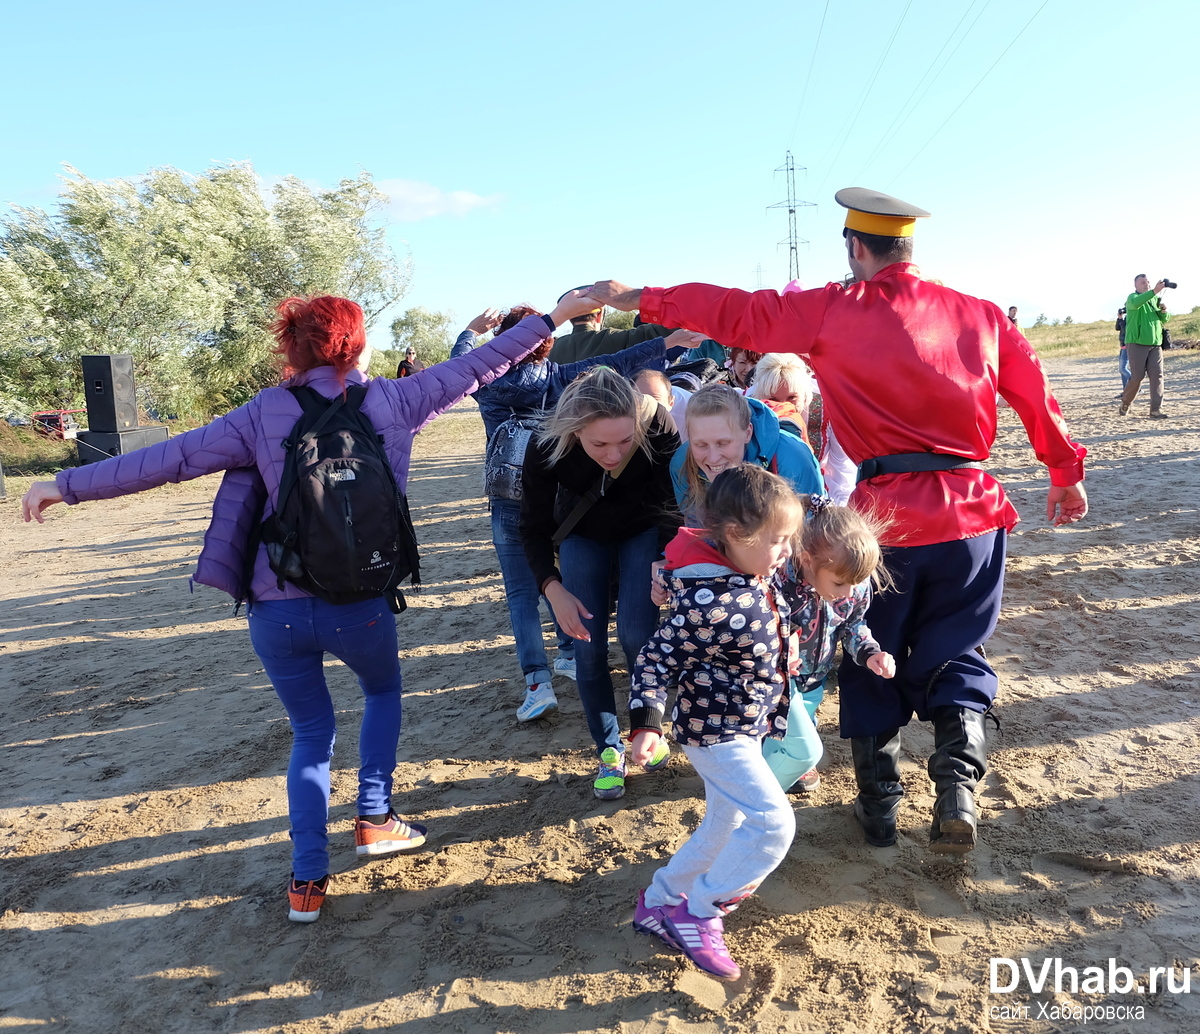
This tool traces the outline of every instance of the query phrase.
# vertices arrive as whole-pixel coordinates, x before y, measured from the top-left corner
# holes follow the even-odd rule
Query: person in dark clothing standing
[[[424,369],[424,364],[419,361],[416,357],[416,352],[414,346],[409,346],[405,351],[405,357],[400,363],[397,370],[396,377],[399,378],[410,376]]]
[[[1122,392],[1116,396],[1117,400],[1121,398],[1131,376],[1128,354],[1125,338],[1127,309],[1123,306],[1119,309],[1115,326],[1119,339],[1119,369],[1122,386]]]

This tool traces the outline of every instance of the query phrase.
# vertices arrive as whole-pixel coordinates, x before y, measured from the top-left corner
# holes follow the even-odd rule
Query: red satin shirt
[[[640,311],[643,321],[699,331],[729,347],[806,354],[818,378],[826,413],[848,457],[857,464],[876,456],[929,451],[985,461],[996,436],[997,391],[1021,418],[1038,459],[1049,468],[1051,484],[1065,487],[1082,481],[1085,448],[1073,442],[1038,359],[1030,345],[996,305],[920,279],[916,265],[898,262],[880,271],[869,281],[780,295],[769,289],[752,293],[700,284],[643,290]],[[1001,527],[1011,530],[1020,518],[1000,485],[986,470],[969,470],[887,474],[859,484],[851,499],[856,508],[889,516],[893,522],[883,539],[887,545],[918,546],[979,536]]]

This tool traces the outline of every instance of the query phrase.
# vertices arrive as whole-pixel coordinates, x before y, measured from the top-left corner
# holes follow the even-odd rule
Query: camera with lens
[[[1177,283],[1171,281],[1165,278],[1164,277],[1162,281],[1165,288],[1177,289]]]

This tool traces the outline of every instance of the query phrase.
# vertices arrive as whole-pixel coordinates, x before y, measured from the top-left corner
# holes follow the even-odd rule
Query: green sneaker
[[[626,766],[624,753],[613,747],[608,747],[601,753],[598,775],[593,784],[594,795],[598,798],[606,800],[620,798],[624,795]]]
[[[660,736],[653,754],[649,761],[643,766],[645,771],[657,771],[665,767],[669,761],[670,755],[669,743],[665,736]]]

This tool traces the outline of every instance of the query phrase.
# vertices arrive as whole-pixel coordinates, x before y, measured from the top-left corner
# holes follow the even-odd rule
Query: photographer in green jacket
[[[1167,287],[1175,287],[1174,283],[1165,279],[1159,280],[1151,290],[1146,274],[1138,274],[1134,280],[1135,291],[1128,296],[1126,307],[1125,343],[1129,362],[1130,376],[1121,399],[1119,415],[1126,415],[1140,387],[1143,378],[1148,372],[1150,384],[1150,418],[1165,418],[1161,408],[1163,397],[1162,325],[1171,319],[1158,295]]]

